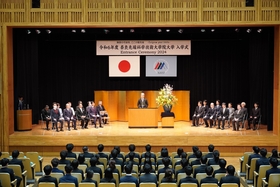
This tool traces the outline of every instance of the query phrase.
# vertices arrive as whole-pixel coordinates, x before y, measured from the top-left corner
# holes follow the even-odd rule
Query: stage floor
[[[96,149],[96,145],[102,142],[105,146],[110,147],[117,145],[124,147],[132,143],[142,147],[141,152],[144,146],[149,143],[159,151],[162,146],[171,147],[175,152],[178,147],[184,147],[187,149],[194,145],[200,146],[203,149],[207,149],[207,146],[211,143],[223,150],[225,152],[234,153],[238,153],[252,150],[252,146],[256,145],[262,147],[266,147],[270,152],[272,148],[277,148],[277,136],[273,135],[272,131],[267,131],[265,126],[261,125],[260,129],[255,131],[252,130],[240,129],[240,131],[232,131],[232,128],[225,128],[225,130],[218,130],[215,128],[205,128],[204,126],[192,127],[190,122],[179,121],[174,123],[174,128],[128,128],[128,122],[111,122],[102,128],[95,129],[93,125],[89,125],[89,129],[81,129],[68,131],[65,127],[63,132],[57,132],[53,130],[48,131],[44,130],[45,126],[44,124],[34,125],[32,131],[19,131],[9,136],[9,140],[10,150],[19,147],[25,147],[26,150],[35,150],[36,147],[46,147],[41,149],[44,151],[50,152],[59,150],[70,142],[74,143],[76,147],[81,147],[85,145],[92,146]]]

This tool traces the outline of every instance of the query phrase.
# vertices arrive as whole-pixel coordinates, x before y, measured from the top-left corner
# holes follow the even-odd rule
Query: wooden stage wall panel
[[[95,91],[94,96],[96,104],[97,104],[99,100],[102,100],[104,106],[108,112],[110,117],[110,121],[128,121],[128,108],[137,108],[137,102],[140,97],[141,91]],[[190,91],[173,91],[174,95],[178,98],[178,103],[173,106],[172,110],[175,114],[175,121],[190,121],[189,111],[190,109]],[[145,91],[145,96],[147,99],[149,104],[149,108],[153,108],[157,107],[155,100],[158,95],[158,91]],[[161,105],[159,108],[158,121],[161,121],[160,113],[163,112],[163,108]]]

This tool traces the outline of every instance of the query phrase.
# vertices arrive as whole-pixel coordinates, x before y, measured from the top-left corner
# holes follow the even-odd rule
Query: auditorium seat
[[[181,187],[198,187],[196,183],[183,183],[182,182]]]
[[[108,166],[107,165],[108,160],[105,158],[99,158],[99,161],[103,163],[104,163],[104,167]]]
[[[85,173],[87,166],[85,165],[79,165],[78,168],[79,169],[83,171],[85,172],[83,173]]]
[[[280,183],[280,174],[270,174],[269,176],[269,180],[267,183],[264,178],[263,180],[263,184],[262,187],[278,187]]]
[[[93,178],[91,178],[97,182],[97,185],[99,185],[100,181],[100,174],[98,173],[94,173]]]
[[[193,171],[198,167],[202,165],[194,165],[192,166],[193,170]]]
[[[238,187],[238,184],[236,183],[223,183],[221,187]]]
[[[10,180],[10,175],[7,173],[0,173],[0,180],[3,187],[11,187],[16,186],[17,183],[17,179],[16,179],[13,181]]]
[[[104,165],[96,165],[96,167],[100,168],[103,174],[104,172]]]
[[[79,183],[79,187],[95,187],[95,183]]]
[[[158,183],[162,183],[161,182],[165,175],[165,173],[161,173],[159,174],[158,175]]]
[[[140,183],[140,185],[138,186],[143,187],[154,187],[158,186],[154,183]]]
[[[199,185],[201,180],[202,179],[207,177],[207,174],[205,173],[197,173],[196,176],[196,180],[197,178]]]
[[[116,181],[116,187],[120,186],[119,185],[119,174],[117,173],[113,173],[113,177]]]
[[[26,152],[26,156],[28,159],[29,157],[31,161],[37,165],[37,167],[35,169],[35,173],[39,173],[37,174],[41,176],[42,174],[42,167],[43,157],[39,156],[39,153],[37,152]]]
[[[120,182],[119,187],[136,187],[136,184],[134,183],[121,183]]]
[[[214,177],[220,182],[220,179],[226,175],[226,173],[216,173]]]
[[[35,163],[31,163],[30,159],[28,158],[23,158],[20,160],[22,160],[24,167],[24,168],[27,172],[27,184],[34,184],[36,180],[35,179],[35,169],[36,165]]]
[[[266,176],[266,171],[272,167],[269,165],[260,165],[259,172],[254,171],[254,187],[261,187],[262,183],[262,178],[265,178]]]
[[[201,187],[218,187],[218,184],[212,183],[204,183],[199,186]]]
[[[38,184],[38,187],[55,187],[55,183],[49,182],[42,182]]]
[[[2,152],[2,154],[0,158],[1,159],[5,158],[9,158],[9,152]]]
[[[159,187],[177,187],[176,183],[160,183]]]
[[[253,152],[244,152],[243,156],[240,158],[239,157],[240,165],[240,169],[241,167],[240,174],[241,176],[245,176],[246,174],[246,165],[248,161],[249,155],[253,154],[251,153]]]
[[[66,160],[69,160],[71,162],[77,158],[70,157],[66,157]]]
[[[218,165],[210,165],[213,169],[214,171],[219,169],[221,167]]]
[[[117,170],[118,168],[119,174],[120,176],[122,173],[121,165],[117,164],[115,164],[116,168]]]
[[[65,168],[66,164],[58,164],[57,168],[60,170],[65,171]]]
[[[75,187],[75,183],[60,183],[59,182],[58,187]]]
[[[251,164],[250,165],[246,164],[246,183],[248,184],[252,184],[253,182],[254,177],[253,174],[256,168],[256,161],[260,158],[254,158],[251,160]]]
[[[15,176],[18,176],[22,178],[22,182],[21,182],[19,187],[26,187],[27,183],[26,176],[27,178],[27,173],[26,169],[23,173],[20,165],[15,165],[11,164],[7,166],[9,167],[7,168],[9,168],[13,169]]]
[[[115,183],[101,183],[100,182],[99,187],[117,187]]]
[[[77,178],[79,184],[82,180],[82,174],[80,173],[74,173],[72,172],[71,174],[72,176]]]
[[[56,178],[59,183],[59,179],[62,177],[63,177],[63,173],[51,173],[50,176]]]
[[[180,165],[176,165],[175,168],[175,172],[183,168],[182,167],[181,165]]]
[[[180,180],[181,179],[186,177],[186,173],[179,173],[177,176],[177,180],[176,178],[177,182],[177,186],[179,184]]]
[[[189,160],[189,164],[190,163],[198,158],[190,158]]]

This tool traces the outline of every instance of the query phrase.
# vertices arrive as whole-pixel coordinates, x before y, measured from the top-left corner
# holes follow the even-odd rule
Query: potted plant
[[[169,84],[165,84],[163,87],[163,88],[160,89],[158,97],[156,98],[156,102],[158,106],[163,106],[164,111],[166,112],[170,112],[172,108],[173,105],[177,103],[178,100],[175,95],[174,96],[172,92],[174,87]]]

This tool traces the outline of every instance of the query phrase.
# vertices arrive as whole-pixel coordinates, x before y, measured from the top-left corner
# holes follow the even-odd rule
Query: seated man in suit
[[[182,158],[180,162],[181,163],[182,169],[177,170],[175,175],[175,179],[177,179],[178,174],[181,173],[185,173],[185,169],[187,165],[188,167],[188,162],[186,158]]]
[[[70,143],[66,145],[67,154],[66,157],[72,158],[76,158],[77,157],[75,153],[72,152],[72,151],[74,147],[75,146],[71,143]]]
[[[71,165],[66,165],[65,167],[66,175],[62,177],[59,179],[59,183],[74,183],[75,185],[75,187],[78,187],[78,182],[77,178],[72,176],[71,173],[73,169]]]
[[[93,156],[97,158],[97,165],[103,165],[104,167],[104,163],[100,161],[99,160],[100,156],[97,154]]]
[[[181,158],[181,154],[184,153],[183,147],[182,149],[181,147],[177,149],[177,155],[174,156],[174,158]]]
[[[48,105],[46,105],[44,109],[43,108],[41,112],[42,116],[42,120],[45,121],[46,121],[46,130],[50,130],[49,127],[49,123],[51,120],[50,110]]]
[[[250,155],[249,155],[247,164],[250,165],[251,165],[251,160],[254,158],[259,158],[262,156],[259,154],[260,150],[258,146],[253,146],[252,148],[254,153]]]
[[[58,164],[59,164],[59,160],[56,158],[54,158],[51,160],[52,170],[51,172],[54,173],[63,173],[61,174],[65,175],[64,171],[61,170],[57,168]]]
[[[128,147],[130,154],[131,152],[135,153],[134,155],[134,157],[139,159],[139,163],[140,161],[140,156],[137,152],[136,154],[135,151],[136,147],[134,144],[130,144]],[[129,158],[129,152],[125,157],[126,158],[124,159]]]
[[[214,178],[216,174],[219,173],[224,173],[225,175],[226,171],[226,167],[225,169],[227,163],[225,159],[220,159],[219,162],[219,166],[221,167],[213,172],[213,176]]]
[[[77,159],[76,159],[71,162],[72,169],[73,167],[72,173],[80,173],[82,177],[82,180],[84,180],[84,171],[79,169],[78,170],[79,163]]]
[[[150,172],[152,168],[153,167],[149,164],[145,164],[144,166],[144,170],[145,174],[140,176],[139,181],[139,183],[153,183],[157,184],[157,179],[156,175],[151,174]]]
[[[226,169],[227,171],[226,176],[221,178],[220,180],[220,184],[218,185],[222,186],[222,184],[227,183],[234,183],[238,184],[238,187],[240,187],[240,178],[235,176],[234,177],[235,171],[235,167],[231,165],[229,165],[229,167],[228,165]]]
[[[228,121],[229,112],[227,108],[226,107],[226,103],[222,103],[222,108],[220,108],[220,115],[218,117],[218,125],[217,129],[219,129],[224,130],[225,122],[227,119]],[[222,121],[222,126],[220,129],[220,124]]]
[[[100,115],[100,120],[102,118],[103,123],[106,124],[107,124],[108,119],[107,121],[108,114],[105,108],[102,104],[102,101],[99,101],[98,104],[97,109],[99,117]]]
[[[103,144],[99,144],[97,147],[97,148],[99,152],[97,153],[100,157],[101,158],[106,158],[108,161],[108,155],[104,153],[103,154],[104,146]]]
[[[125,166],[125,169],[126,175],[120,178],[120,183],[135,183],[136,185],[136,187],[139,187],[138,179],[131,175],[133,174],[131,174],[133,166],[130,164],[129,164]]]
[[[164,158],[166,157],[170,159],[170,156],[169,158],[168,150],[164,147],[163,149],[162,147],[161,154],[158,158]],[[159,165],[163,164],[163,161],[164,160],[160,159],[157,161],[157,165]],[[172,160],[170,160],[170,164],[172,164],[171,161]]]
[[[206,164],[207,162],[207,158],[204,156],[202,156],[200,160],[201,161],[201,165],[199,167],[195,168],[193,175],[194,178],[196,178],[196,174],[199,173],[205,173],[205,170],[207,166]]]
[[[112,158],[110,159],[115,161],[115,165],[116,164],[121,166],[121,171],[122,169],[121,173],[123,171],[124,161],[123,163],[122,159],[120,159],[116,156],[118,156],[118,151],[115,149],[114,148],[111,152],[111,153]]]
[[[104,177],[104,178],[100,180],[100,183],[112,183],[116,184],[116,179],[113,178],[113,169],[109,167],[106,169],[105,168]]]
[[[214,103],[212,103],[211,102],[210,107],[207,112],[205,116],[203,118],[204,121],[206,126],[205,126],[206,128],[209,127],[208,119],[209,121],[210,119],[210,128],[212,128],[214,121],[216,118],[216,109],[214,107]]]
[[[280,169],[276,166],[278,166],[278,159],[273,157],[270,159],[270,164],[272,167],[272,168],[266,171],[266,180],[268,183],[269,179],[269,175],[272,174],[280,174]]]
[[[53,122],[56,128],[56,131],[59,132],[58,129],[58,122],[60,122],[60,131],[63,131],[63,122],[60,118],[60,113],[57,107],[57,103],[54,102],[53,105],[53,109],[51,109],[51,116],[52,124]]]
[[[177,165],[181,165],[181,160],[183,160],[184,159],[186,159],[187,160],[187,164],[189,164],[189,160],[188,162],[187,156],[187,152],[186,154],[185,152],[181,154],[181,158],[182,159],[178,161],[176,163],[175,161],[174,167]]]
[[[70,166],[71,162],[68,160],[66,160],[67,155],[67,151],[64,150],[60,152],[60,155],[61,159],[59,160],[59,164],[69,164]]]
[[[261,165],[270,165],[269,159],[267,157],[266,159],[267,151],[265,148],[263,148],[260,150],[260,154],[261,156],[256,162],[256,172],[259,172],[259,169]]]
[[[200,149],[196,146],[193,146],[192,148],[193,154],[188,156],[188,162],[190,158],[198,158],[196,156],[196,152]]]
[[[213,154],[214,148],[215,148],[213,144],[209,144],[208,147],[208,153],[204,156],[209,159],[212,158],[213,158]]]
[[[234,118],[234,113],[235,109],[232,107],[232,103],[228,103],[228,108],[227,108],[229,113],[228,120],[228,128],[230,128],[230,125]]]
[[[87,170],[86,177],[86,179],[82,180],[81,183],[94,183],[95,185],[95,187],[97,187],[97,181],[96,181],[92,179],[94,174],[95,173],[91,170]]]
[[[242,122],[244,115],[244,110],[241,109],[241,105],[239,104],[237,104],[237,109],[234,113],[233,126],[233,131],[239,131],[240,123]]]
[[[213,177],[212,176],[213,170],[212,166],[207,166],[205,169],[205,171],[207,175],[207,177],[202,179],[201,180],[200,185],[204,183],[213,183],[218,185],[218,179],[217,179]]]
[[[154,158],[154,162],[156,162],[156,155],[155,154],[151,152],[151,145],[149,144],[148,143],[145,147],[146,152],[149,152],[151,156],[151,158]],[[141,156],[141,160],[143,158],[145,158],[145,154],[144,152]]]
[[[97,107],[95,107],[95,103],[90,101],[88,103],[87,112],[89,118],[93,123],[95,126],[95,128],[97,128],[96,123],[98,118],[99,122],[99,127],[102,128],[103,128],[101,124],[101,119],[99,114],[98,113]]]
[[[186,176],[187,177],[180,179],[178,187],[181,187],[181,184],[186,183],[193,183],[197,184],[197,187],[199,186],[198,181],[197,179],[192,177],[191,175],[193,171],[193,168],[190,166],[188,166],[185,168]]]
[[[124,165],[128,165],[126,164],[131,163],[132,165],[136,165],[139,166],[139,163],[135,161],[134,162],[135,154],[134,152],[130,152],[128,155],[128,159],[125,163]]]
[[[251,110],[250,117],[248,120],[248,126],[247,130],[251,129],[250,128],[250,124],[253,123],[253,130],[256,130],[256,125],[258,122],[261,115],[261,108],[260,110],[259,105],[258,103],[254,103],[254,108]]]
[[[2,168],[0,169],[0,173],[8,173],[10,176],[10,180],[13,181],[16,179],[17,179],[17,186],[20,186],[20,184],[22,180],[22,178],[18,176],[15,176],[14,173],[13,169],[8,168],[9,160],[10,159],[4,158],[3,157],[1,164],[2,164]]]
[[[203,117],[204,109],[202,106],[202,101],[198,101],[198,105],[195,110],[194,113],[193,117],[192,118],[192,126],[194,126],[198,127],[199,123],[199,119]]]
[[[85,109],[84,109],[82,104],[80,103],[78,106],[77,110],[76,111],[76,115],[79,121],[80,119],[81,121],[82,130],[83,128],[88,129],[87,124],[88,126],[89,118],[87,117],[87,113]]]
[[[174,172],[175,174],[174,170],[169,167],[169,166],[171,163],[170,162],[170,158],[166,157],[164,157],[163,159],[162,157],[162,162],[164,166],[164,168],[159,169],[158,172],[158,177],[160,173],[166,173],[164,172],[168,169],[171,169],[174,175]]]
[[[196,151],[195,155],[196,153],[196,160],[192,161],[190,164],[191,166],[196,165],[200,165],[201,163],[202,152],[200,150]]]
[[[24,166],[22,162],[22,160],[18,159],[17,159],[19,155],[19,151],[18,150],[14,150],[12,153],[12,158],[9,162],[9,164],[18,165],[20,165],[22,172],[24,171]]]
[[[58,183],[56,178],[50,176],[51,171],[52,173],[52,169],[51,165],[46,165],[43,170],[44,170],[45,175],[41,177],[38,181],[38,184],[42,182],[51,182],[55,184],[55,187],[58,187]]]
[[[209,166],[212,165],[219,165],[219,160],[220,154],[218,150],[214,150],[213,154],[213,158],[208,160],[208,164]]]
[[[90,160],[90,167],[87,168],[86,171],[89,170],[91,170],[95,173],[99,173],[100,177],[101,180],[103,178],[102,171],[99,167],[96,167],[97,162],[97,158],[96,157],[92,157]]]
[[[145,94],[143,93],[141,93],[141,97],[138,101],[137,104],[138,108],[148,108],[148,102],[146,98],[145,100]]]
[[[84,153],[85,158],[90,158],[94,157],[94,154],[90,153],[89,154],[89,150],[87,146],[85,146],[81,149],[83,150],[83,155]]]
[[[67,102],[66,107],[63,111],[64,120],[67,122],[68,126],[68,130],[70,131],[70,121],[72,121],[74,129],[75,130],[77,130],[76,125],[76,120],[72,110],[71,110],[69,102],[68,104]]]

